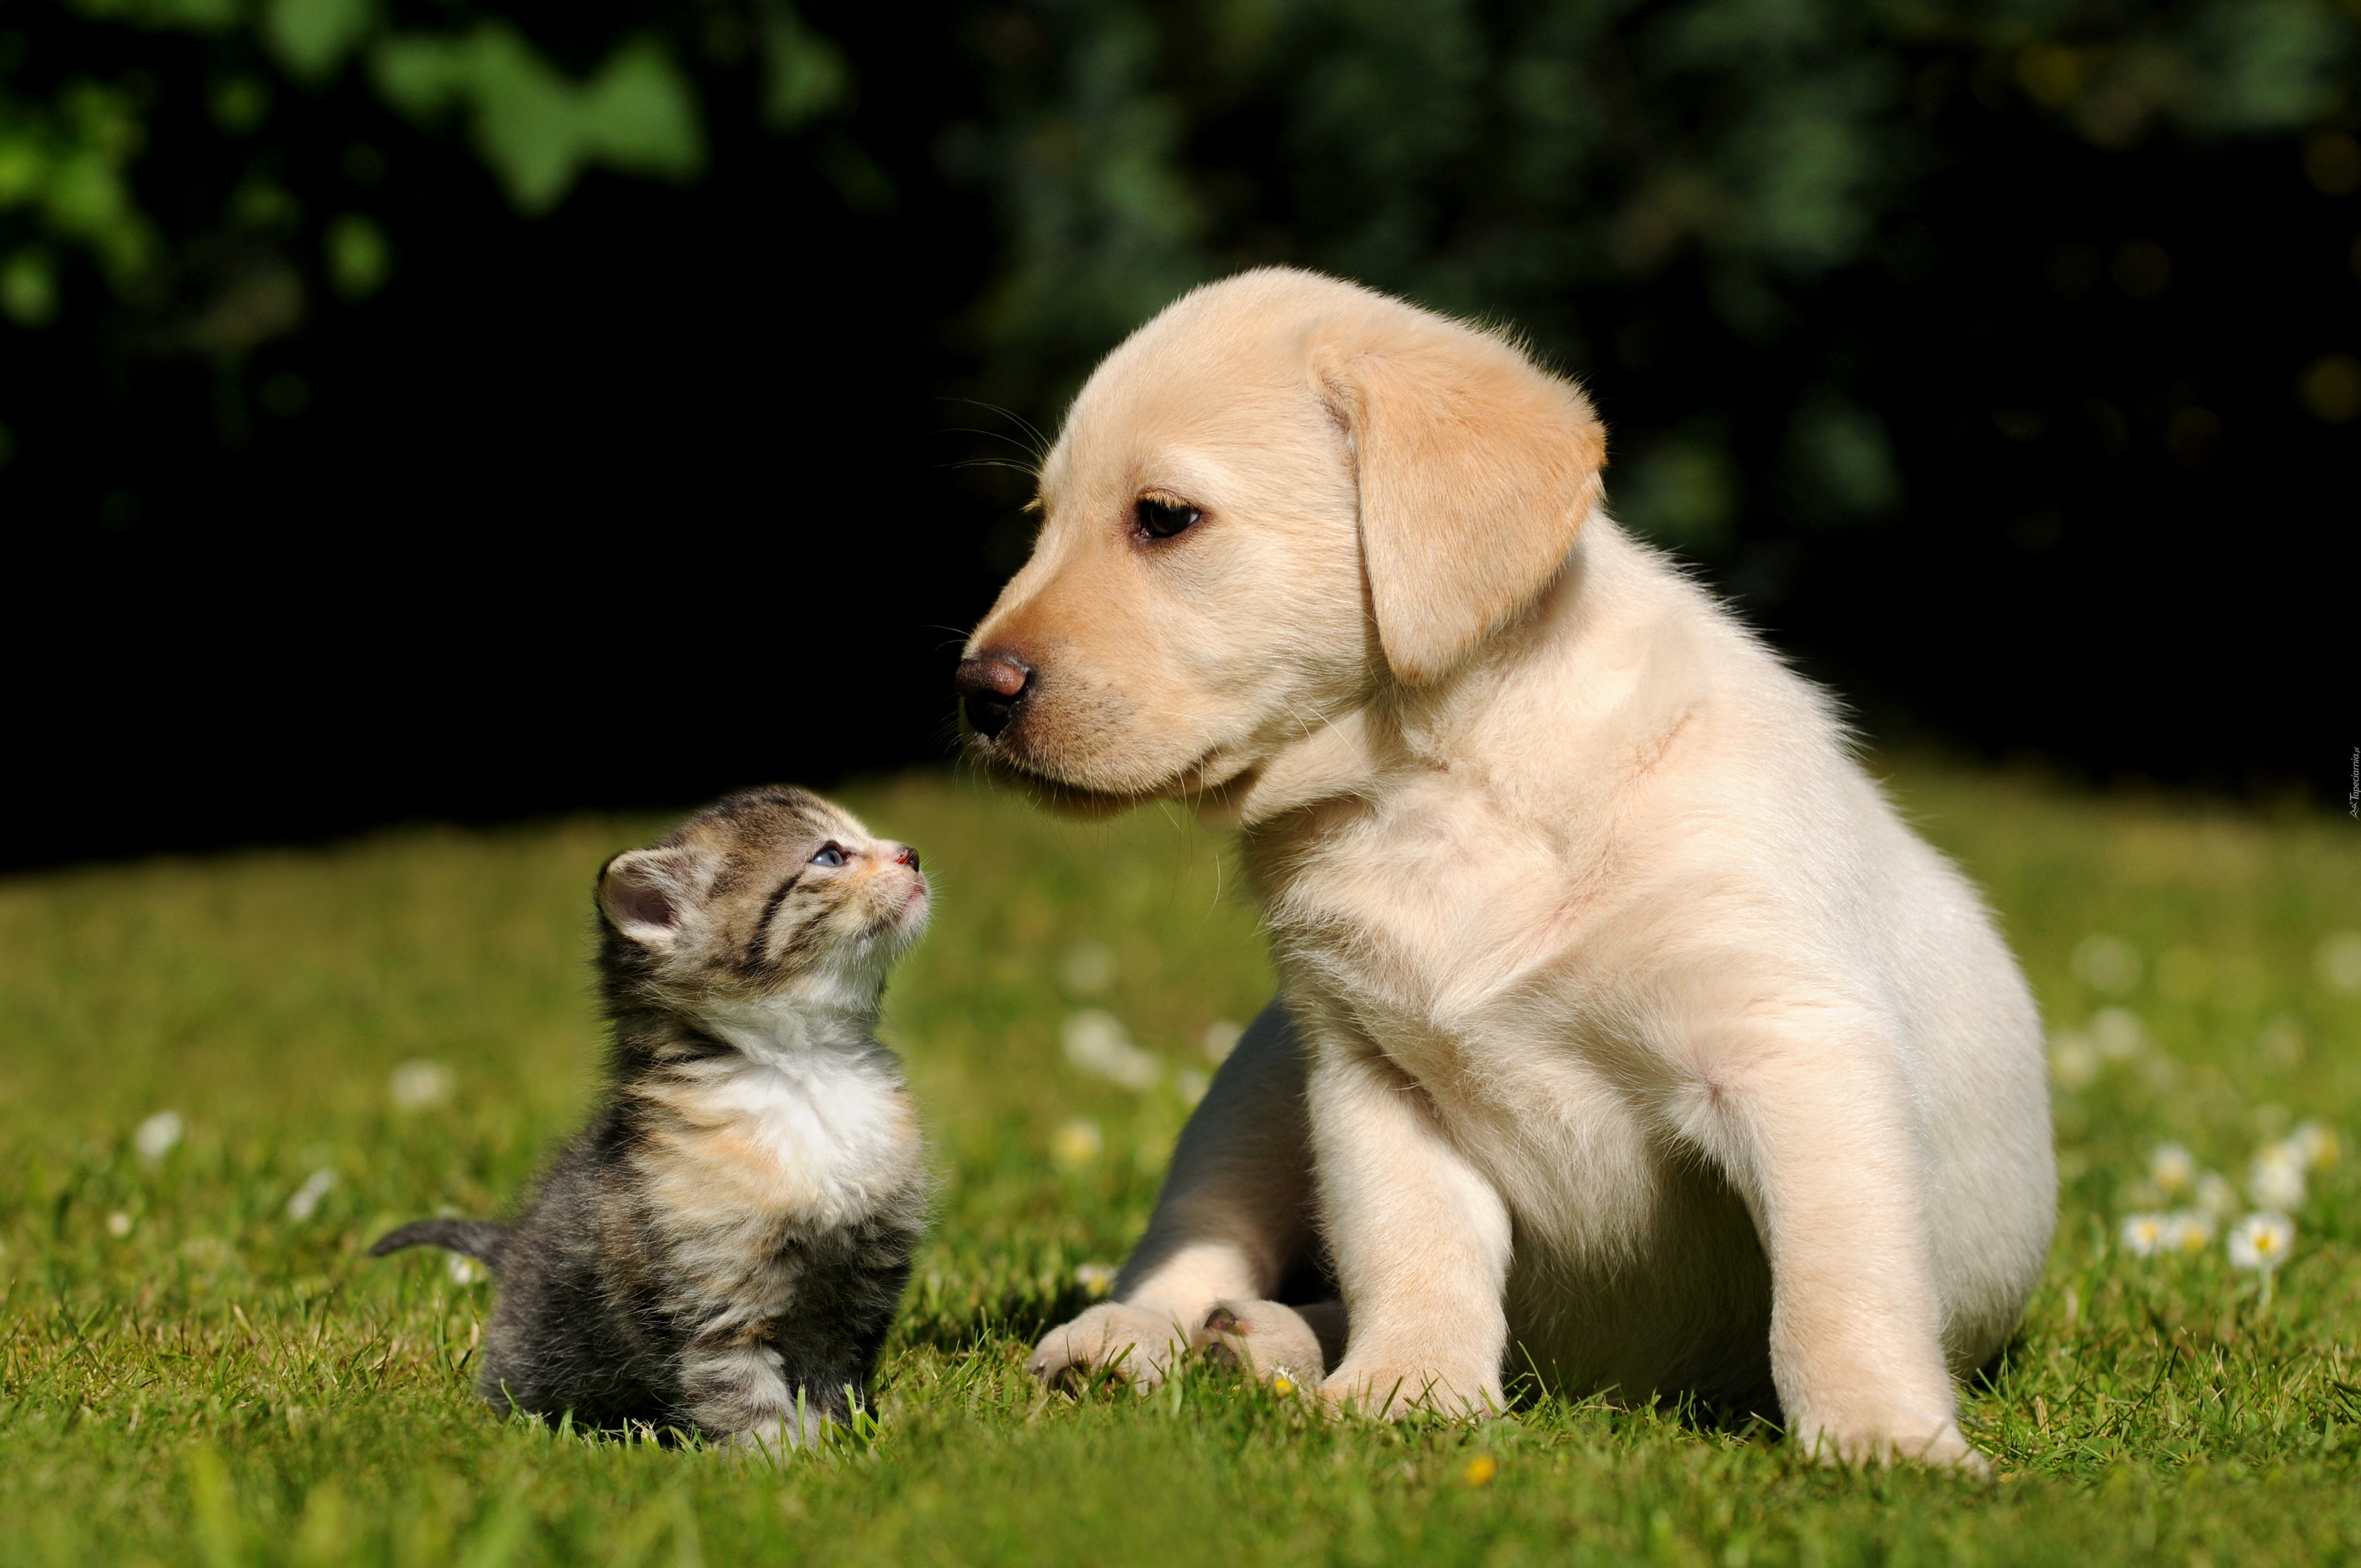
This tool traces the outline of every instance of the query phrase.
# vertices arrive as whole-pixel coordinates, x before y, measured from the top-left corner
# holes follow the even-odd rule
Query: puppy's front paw
[[[1422,1366],[1356,1362],[1350,1354],[1322,1387],[1322,1396],[1332,1407],[1353,1409],[1389,1421],[1399,1420],[1422,1410],[1456,1420],[1479,1420],[1503,1412],[1507,1404],[1498,1379]]]
[[[1835,1423],[1797,1422],[1793,1439],[1823,1464],[1857,1465],[1909,1463],[1938,1469],[1949,1469],[1977,1479],[1990,1479],[1990,1461],[1970,1444],[1955,1422],[1945,1420],[1928,1435],[1911,1435],[1905,1422],[1899,1431],[1889,1426],[1861,1424],[1840,1427]]]
[[[1241,1367],[1260,1382],[1276,1384],[1283,1377],[1291,1389],[1318,1387],[1335,1353],[1328,1342],[1341,1347],[1343,1324],[1342,1305],[1332,1302],[1299,1310],[1268,1300],[1227,1300],[1216,1303],[1192,1338],[1192,1346],[1211,1360]],[[1323,1336],[1322,1327],[1330,1326],[1331,1332]]]
[[[1044,1336],[1026,1364],[1028,1371],[1047,1385],[1069,1387],[1096,1374],[1112,1374],[1126,1377],[1134,1389],[1143,1394],[1154,1391],[1169,1375],[1174,1354],[1186,1343],[1188,1337],[1166,1313],[1110,1302],[1097,1305]]]
[[[1950,1469],[1979,1481],[1989,1481],[1993,1475],[1990,1460],[1971,1445],[1957,1427],[1949,1427],[1917,1453],[1907,1456],[1918,1463],[1931,1467]]]

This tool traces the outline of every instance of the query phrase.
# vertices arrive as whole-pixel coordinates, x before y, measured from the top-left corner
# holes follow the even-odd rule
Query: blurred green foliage
[[[62,267],[78,255],[95,266],[119,300],[151,303],[164,279],[226,230],[256,230],[249,185],[224,214],[176,212],[178,192],[138,192],[134,167],[150,142],[150,120],[173,87],[148,58],[109,72],[106,62],[126,56],[126,34],[193,34],[220,47],[171,57],[170,69],[209,71],[203,93],[213,133],[231,144],[256,136],[288,93],[331,90],[353,72],[387,104],[425,126],[456,122],[519,214],[552,211],[591,166],[676,181],[696,179],[707,160],[701,92],[658,29],[620,27],[600,62],[585,73],[567,71],[499,8],[438,6],[412,21],[373,0],[41,0],[0,9],[0,309],[20,326],[40,327],[57,313]],[[804,25],[784,0],[759,5],[765,124],[788,132],[844,102],[851,79],[840,51]],[[334,291],[349,301],[373,294],[391,270],[389,237],[366,215],[335,217],[321,236]],[[243,350],[250,338],[211,345]]]
[[[460,37],[395,36],[378,45],[370,65],[382,96],[415,119],[431,120],[460,104],[467,107],[476,147],[520,211],[537,214],[552,208],[574,184],[584,166],[597,161],[628,173],[681,179],[695,176],[703,162],[702,140],[691,95],[660,44],[639,38],[621,46],[593,78],[577,85],[548,63],[513,27],[489,21]]]
[[[346,214],[331,222],[324,236],[328,273],[337,294],[353,301],[366,299],[385,285],[391,269],[390,247],[381,228],[363,214]]]
[[[2143,5],[2113,0],[1513,0],[1503,5],[1464,0],[1235,0],[1210,6],[1122,0],[1055,0],[994,14],[983,31],[985,54],[1005,68],[995,124],[972,127],[964,145],[973,176],[994,187],[1016,242],[976,330],[997,348],[1106,343],[1189,284],[1257,256],[1272,211],[1285,209],[1290,259],[1399,290],[1454,312],[1506,313],[1561,351],[1584,342],[1562,302],[1573,290],[1648,277],[1686,256],[1703,262],[1716,311],[1742,335],[1774,335],[1789,310],[1782,290],[1859,259],[1894,203],[1942,154],[1923,128],[1931,102],[1963,87],[1987,102],[2021,94],[2103,148],[2125,148],[2150,136],[2205,138],[2350,122],[2356,107],[2353,43],[2361,11],[2320,0],[2216,0]],[[1799,460],[1835,466],[1848,503],[1872,510],[1892,499],[1891,459],[1865,415],[1826,399],[1801,416]],[[1662,487],[1674,532],[1699,477]]]
[[[1958,69],[1980,97],[2023,93],[2098,145],[2122,148],[2157,133],[2204,138],[2345,125],[2354,117],[2356,7],[2322,0],[1522,0],[1493,6],[1465,0],[1228,0],[1213,6],[1138,0],[1045,0],[1033,5],[937,10],[932,25],[970,27],[994,76],[987,121],[952,126],[946,157],[993,191],[1009,227],[1005,272],[974,323],[983,340],[1063,367],[1086,357],[1185,287],[1252,253],[1251,210],[1271,199],[1244,173],[1276,143],[1310,262],[1468,312],[1595,280],[1652,272],[1686,250],[1706,258],[1720,312],[1744,330],[1775,330],[1781,284],[1855,260],[1896,194],[1933,157],[1912,111]],[[695,179],[706,159],[699,84],[656,31],[624,26],[595,70],[569,72],[500,5],[440,6],[416,26],[373,0],[63,0],[96,60],[111,28],[249,38],[286,87],[319,89],[358,63],[381,99],[421,122],[458,121],[520,213],[547,213],[593,165],[656,179]],[[18,83],[25,34],[0,32],[0,222],[11,269],[0,300],[26,325],[55,308],[55,270],[67,253],[86,255],[119,291],[136,289],[175,240],[133,188],[156,84],[138,72],[67,71],[45,90]],[[752,14],[764,64],[762,114],[772,129],[792,130],[847,101],[852,65],[782,0],[762,0]],[[214,128],[228,138],[252,134],[279,88],[247,73],[214,84]],[[1865,451],[1860,420],[1839,409],[1800,437]],[[1848,484],[1867,504],[1882,492],[1872,456]],[[60,0],[18,0],[7,20]]]
[[[57,306],[56,246],[75,247],[87,253],[119,289],[133,285],[152,267],[159,250],[157,229],[132,194],[126,169],[147,142],[135,95],[125,89],[82,80],[71,82],[47,101],[22,101],[0,87],[0,222],[9,254],[0,277],[0,306],[19,324],[40,325],[53,314]]]
[[[910,47],[830,0],[686,0],[557,8],[523,0],[0,0],[0,314],[29,330],[86,307],[134,318],[108,341],[235,362],[302,324],[317,297],[357,304],[393,285],[419,226],[497,221],[437,201],[400,213],[381,178],[405,136],[464,142],[521,218],[555,212],[591,170],[689,184],[748,140],[817,131],[800,150],[855,221],[889,214],[914,191],[924,221],[989,263],[915,282],[912,313],[947,326],[966,392],[1046,423],[1109,345],[1189,285],[1277,260],[1349,276],[1446,311],[1517,323],[1543,358],[1581,373],[1619,368],[1614,505],[1628,522],[1697,556],[1740,568],[1731,591],[1766,604],[1810,537],[1905,516],[1909,422],[1869,384],[1882,318],[1834,293],[1936,276],[1944,244],[1912,204],[2010,125],[2083,142],[2102,160],[2162,144],[2189,154],[2254,137],[2288,140],[2322,196],[2361,189],[2360,0],[950,0],[912,17]],[[2152,305],[2198,269],[2141,232],[2091,237],[2048,233],[2050,293],[2081,300],[2110,278],[2123,298]],[[2202,368],[2186,356],[2148,392],[2176,465],[2204,468],[2224,433],[2220,408],[2181,416]],[[2349,345],[2325,328],[2303,344],[2298,405],[2323,424],[2356,417]],[[856,118],[860,83],[910,71],[937,87],[893,121]],[[2065,392],[2125,445],[2134,393],[2094,384]],[[2010,389],[1998,419],[2035,439],[2046,390]],[[1677,361],[1701,367],[1656,407],[1645,378]],[[2055,493],[1992,503],[2028,518],[2057,511]],[[1978,176],[2025,179],[2021,143]],[[342,160],[304,139],[332,121]],[[217,412],[225,444],[247,427]]]

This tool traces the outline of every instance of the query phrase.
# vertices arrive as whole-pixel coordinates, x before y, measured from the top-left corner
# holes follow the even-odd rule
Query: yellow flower
[[[1077,1118],[1062,1124],[1053,1133],[1050,1145],[1052,1161],[1061,1171],[1078,1171],[1094,1165],[1104,1150],[1104,1136],[1096,1124],[1085,1118]]]
[[[1462,1484],[1469,1487],[1480,1487],[1491,1482],[1499,1473],[1499,1463],[1493,1455],[1478,1454],[1467,1462],[1461,1473]]]

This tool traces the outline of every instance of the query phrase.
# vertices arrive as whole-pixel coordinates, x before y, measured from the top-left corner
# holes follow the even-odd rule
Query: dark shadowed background
[[[811,781],[949,755],[952,649],[1027,546],[1026,463],[1096,356],[1182,288],[1249,264],[1296,262],[1511,325],[1591,389],[1610,424],[1618,514],[1691,558],[1803,667],[1840,689],[1872,737],[2123,779],[2344,806],[2356,744],[2354,457],[2361,423],[2361,13],[2351,1],[1231,0],[1225,4],[466,4],[449,0],[4,0],[0,18],[0,502],[11,689],[5,865],[334,836],[387,821],[676,804],[758,778]]]

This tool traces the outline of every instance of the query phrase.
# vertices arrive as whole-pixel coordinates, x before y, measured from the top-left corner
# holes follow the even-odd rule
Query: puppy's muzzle
[[[1009,652],[989,650],[982,655],[962,661],[955,673],[955,685],[960,694],[965,721],[973,731],[987,740],[996,739],[1014,722],[1034,686],[1032,669]]]

